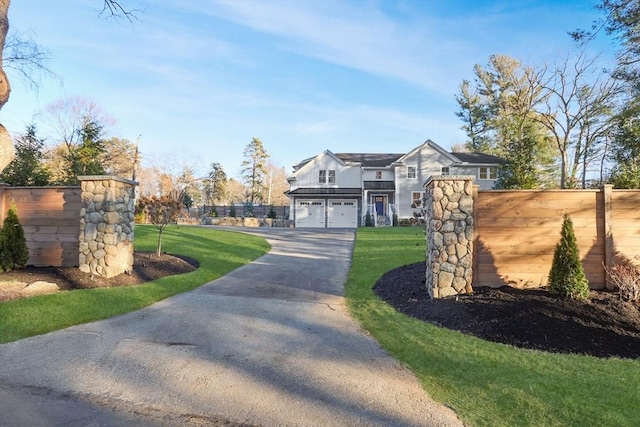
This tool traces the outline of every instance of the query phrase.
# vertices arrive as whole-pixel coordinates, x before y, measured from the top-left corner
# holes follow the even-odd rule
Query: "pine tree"
[[[0,230],[0,267],[5,271],[9,271],[18,268],[24,267],[27,263],[29,258],[29,254],[23,229],[19,221],[15,205],[11,205],[3,224],[2,230]]]
[[[589,285],[580,260],[579,252],[571,218],[567,215],[565,215],[562,227],[561,238],[556,247],[554,254],[553,263],[549,275],[549,292],[552,294],[566,297],[579,299],[588,298],[589,294]]]

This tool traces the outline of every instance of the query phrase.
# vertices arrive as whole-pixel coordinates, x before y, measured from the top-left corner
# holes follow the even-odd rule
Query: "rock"
[[[57,284],[43,281],[37,281],[27,286],[20,292],[21,296],[30,296],[48,294],[59,292],[59,288]]]

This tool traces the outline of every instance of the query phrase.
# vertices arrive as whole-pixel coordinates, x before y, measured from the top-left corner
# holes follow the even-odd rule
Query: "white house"
[[[449,153],[430,139],[406,154],[334,153],[328,150],[314,157],[306,159],[294,166],[294,171],[287,179],[290,186],[288,193],[291,205],[290,216],[296,227],[356,227],[364,224],[364,218],[368,212],[377,224],[391,224],[391,219],[394,214],[400,219],[413,217],[423,197],[425,181],[432,175],[468,175],[475,176],[480,189],[491,189],[496,181],[496,169],[502,161],[498,157],[477,153]]]

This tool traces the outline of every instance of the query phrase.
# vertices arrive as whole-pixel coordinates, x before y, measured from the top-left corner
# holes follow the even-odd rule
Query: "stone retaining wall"
[[[130,271],[133,266],[134,232],[135,188],[137,182],[113,176],[80,176],[82,206],[80,219],[79,267],[81,271],[109,278]]]
[[[474,235],[473,204],[473,176],[433,176],[425,184],[425,213],[427,232],[427,243],[426,284],[431,299],[472,292],[473,267],[473,241]]]

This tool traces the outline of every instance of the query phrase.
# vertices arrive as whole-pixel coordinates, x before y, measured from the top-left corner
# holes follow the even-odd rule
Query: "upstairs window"
[[[479,170],[479,179],[484,180],[493,180],[497,179],[497,172],[496,167],[480,167]]]
[[[335,183],[335,170],[319,170],[319,175],[318,182],[322,184],[329,183]]]
[[[409,179],[413,179],[417,178],[417,171],[416,166],[407,166],[407,178]]]
[[[381,180],[382,178],[382,171],[376,171],[375,174],[375,179],[377,180]]]
[[[442,167],[441,170],[441,175],[444,176],[448,176],[450,175],[450,171],[449,167]]]

